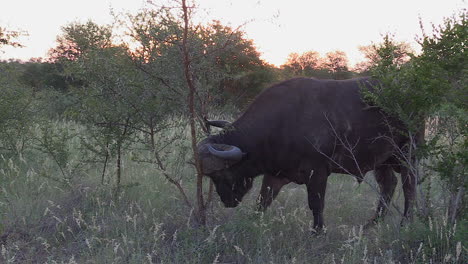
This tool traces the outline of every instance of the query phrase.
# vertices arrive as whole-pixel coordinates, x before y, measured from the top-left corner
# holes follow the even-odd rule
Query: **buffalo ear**
[[[218,158],[210,156],[205,156],[200,159],[202,165],[203,173],[206,175],[213,173],[213,172],[222,170],[226,168],[226,162]]]
[[[214,173],[214,172],[223,170],[228,168],[238,162],[239,161],[226,160],[216,157],[212,155],[208,155],[206,156],[204,155],[201,159],[203,174],[208,175]]]

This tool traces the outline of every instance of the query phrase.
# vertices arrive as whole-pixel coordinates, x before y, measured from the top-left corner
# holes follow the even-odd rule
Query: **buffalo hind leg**
[[[328,174],[325,169],[315,171],[309,180],[309,183],[307,183],[308,199],[309,208],[311,209],[314,217],[314,228],[316,231],[320,231],[324,225],[323,213],[325,202],[325,196]]]
[[[379,200],[376,212],[373,218],[369,222],[366,226],[370,226],[376,223],[386,215],[387,211],[392,199],[397,183],[397,179],[394,174],[392,166],[387,165],[382,165],[374,170],[374,175],[377,182],[379,186],[380,194]]]
[[[414,206],[414,202],[416,197],[416,178],[414,174],[410,171],[410,169],[403,165],[401,167],[401,177],[404,195],[405,201],[404,206],[405,204],[403,218],[401,224],[403,225],[405,220],[411,220],[413,215]]]
[[[258,200],[259,201],[258,205],[258,209],[259,211],[263,211],[267,209],[278,194],[282,187],[290,182],[288,179],[280,177],[276,177],[270,174],[265,174],[263,178],[262,184],[259,197]]]

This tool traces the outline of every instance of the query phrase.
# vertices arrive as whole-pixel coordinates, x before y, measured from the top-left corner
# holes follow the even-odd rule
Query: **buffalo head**
[[[198,146],[198,152],[202,167],[203,174],[211,178],[222,201],[226,207],[236,207],[240,202],[245,194],[249,191],[252,186],[252,177],[245,177],[243,170],[243,161],[244,153],[238,147],[230,145],[210,143],[208,140],[203,140]]]

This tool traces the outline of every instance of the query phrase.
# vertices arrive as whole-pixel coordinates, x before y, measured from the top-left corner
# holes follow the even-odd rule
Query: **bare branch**
[[[311,140],[306,137],[305,138],[314,148],[317,152],[326,158],[330,161],[336,166],[347,174],[357,176],[360,180],[364,182],[374,191],[380,195],[380,191],[375,186],[365,179],[365,175],[361,169],[358,162],[354,151],[356,147],[359,142],[359,139],[353,146],[346,137],[342,138],[338,133],[326,114],[324,113],[325,118],[329,124],[332,131],[336,138],[348,153],[348,157],[350,157],[354,162],[359,173],[359,176],[352,173],[341,164],[327,154],[322,151],[317,144],[314,144]],[[403,213],[395,203],[391,202],[388,204],[380,197],[381,202],[388,208],[391,206],[403,217]],[[387,138],[389,137],[381,136]]]
[[[156,162],[157,162],[158,167],[161,171],[163,175],[171,184],[175,185],[177,189],[178,189],[182,196],[184,201],[189,208],[192,208],[192,205],[185,192],[180,182],[179,182],[174,179],[168,174],[166,169],[159,156],[158,152],[155,151],[154,153]]]

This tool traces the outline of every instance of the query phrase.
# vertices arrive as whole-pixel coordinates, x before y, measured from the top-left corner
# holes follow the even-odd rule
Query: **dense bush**
[[[30,87],[21,84],[19,77],[20,73],[14,64],[1,63],[0,66],[0,153],[8,156],[21,154],[30,142],[30,130],[34,123],[34,118],[38,110],[35,108],[36,101],[33,100],[33,92]]]
[[[468,75],[466,68],[468,28],[465,12],[447,19],[443,25],[436,27],[430,35],[424,34],[420,41],[422,53],[418,55],[411,55],[411,60],[405,63],[400,63],[395,58],[396,51],[399,47],[387,36],[383,45],[377,51],[378,58],[371,72],[374,77],[381,81],[381,85],[376,86],[374,92],[365,92],[364,96],[369,103],[378,106],[386,112],[396,116],[406,124],[409,129],[408,137],[415,143],[408,147],[410,152],[413,151],[420,160],[420,165],[430,168],[426,174],[422,173],[423,169],[412,166],[412,170],[423,181],[430,178],[435,172],[446,186],[450,200],[446,206],[453,224],[456,218],[462,219],[466,214],[466,205],[462,202],[468,198],[466,191],[468,181],[466,175],[466,171],[468,163],[468,132],[466,124],[468,113],[467,97],[468,91],[467,81]],[[420,139],[425,135],[425,142]]]

